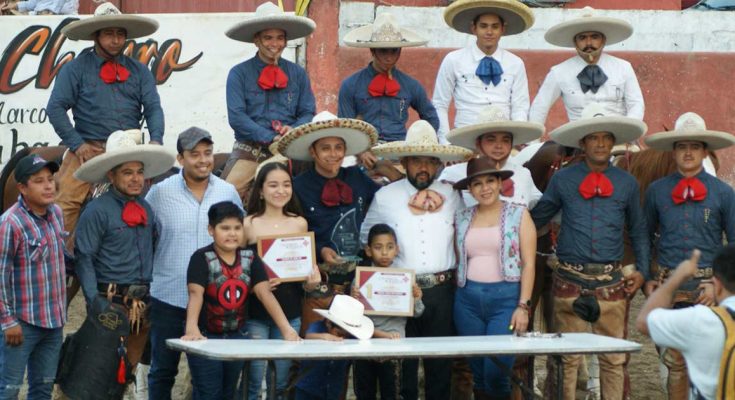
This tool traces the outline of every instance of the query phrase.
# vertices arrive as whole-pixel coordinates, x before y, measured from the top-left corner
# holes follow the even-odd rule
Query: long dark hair
[[[263,215],[266,208],[265,200],[261,197],[262,191],[267,175],[272,171],[277,170],[281,170],[287,173],[292,181],[292,177],[287,166],[280,162],[271,162],[262,166],[253,184],[248,201],[247,206],[248,215],[255,217]],[[290,199],[283,209],[284,215],[294,217],[304,215],[299,202],[295,195],[293,188]]]

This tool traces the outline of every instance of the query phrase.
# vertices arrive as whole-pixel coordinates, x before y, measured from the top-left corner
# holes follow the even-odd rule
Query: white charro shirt
[[[527,121],[530,101],[529,99],[528,84],[525,66],[521,58],[499,47],[491,56],[499,62],[503,70],[501,81],[496,87],[491,83],[486,85],[475,73],[480,61],[486,56],[477,46],[475,42],[467,47],[450,52],[445,57],[437,74],[432,101],[437,111],[440,122],[438,137],[442,144],[448,143],[446,136],[450,129],[448,114],[450,104],[453,98],[456,110],[454,129],[476,123],[478,112],[489,105],[499,106],[513,121]]]
[[[414,270],[417,274],[434,273],[457,268],[454,247],[454,213],[464,207],[461,197],[450,185],[435,180],[429,188],[444,196],[445,202],[439,211],[417,215],[411,212],[408,205],[410,197],[417,193],[417,189],[405,178],[379,189],[375,195],[361,228],[360,237],[362,245],[366,244],[369,231],[372,226],[381,223],[387,224],[395,230],[399,247],[399,253],[393,263]]]
[[[512,178],[514,184],[514,194],[512,197],[500,196],[500,199],[509,202],[523,205],[531,210],[542,196],[542,194],[536,187],[533,181],[529,170],[521,165],[515,163],[509,159],[501,169],[514,171]],[[446,167],[441,173],[439,180],[452,184],[458,182],[466,177],[467,162]],[[469,207],[476,205],[477,201],[472,196],[468,190],[462,190],[462,195],[465,205]]]
[[[577,76],[588,64],[578,55],[552,67],[535,97],[529,113],[529,121],[544,124],[550,109],[561,95],[570,122],[580,118],[582,111],[586,105],[596,102],[604,106],[606,110],[616,115],[625,116],[641,120],[643,119],[645,107],[641,89],[634,71],[630,63],[622,59],[603,53],[597,64],[609,79],[594,94],[591,90],[583,93]]]

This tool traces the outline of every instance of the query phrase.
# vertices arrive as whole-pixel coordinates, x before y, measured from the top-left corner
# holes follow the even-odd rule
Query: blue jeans
[[[28,400],[45,399],[51,399],[53,386],[55,378],[63,336],[62,328],[47,329],[35,326],[19,321],[23,336],[23,343],[18,346],[10,346],[4,343],[4,336],[2,339],[0,367],[1,367],[0,382],[0,399],[7,400],[18,398],[27,366],[28,372]]]
[[[455,325],[460,336],[497,335],[505,335],[513,333],[509,330],[510,322],[520,296],[520,284],[516,282],[505,282],[483,283],[467,281],[465,287],[457,289],[454,306],[454,317]],[[470,358],[469,363],[472,370],[475,388],[499,397],[508,396],[511,392],[510,380],[490,358]],[[514,357],[510,356],[494,358],[509,369],[513,367]]]
[[[217,400],[232,399],[235,395],[237,383],[244,365],[244,361],[222,361],[209,359],[191,354],[187,354],[188,361],[192,378],[193,388],[193,400]],[[244,327],[239,331],[222,334],[214,334],[202,331],[203,335],[210,339],[246,339],[248,336]]]
[[[170,350],[166,345],[166,339],[173,338],[177,339],[183,336],[185,332],[186,309],[176,307],[156,299],[152,297],[150,315],[151,327],[150,331],[151,353],[151,366],[148,377],[149,400],[160,400],[171,399],[171,395],[178,369],[181,353],[177,351]]]
[[[284,339],[281,333],[273,320],[262,320],[250,319],[246,322],[246,326],[250,339]],[[264,361],[251,361],[249,369],[248,399],[260,399],[261,386],[266,370],[267,363]],[[277,360],[272,362],[275,366],[276,376],[276,388],[277,398],[284,398],[284,391],[288,385],[288,376],[292,361],[290,360]],[[299,332],[302,320],[298,317],[288,321],[292,328],[297,332]],[[267,385],[269,389],[274,384],[268,379]],[[269,397],[268,400],[274,400]]]

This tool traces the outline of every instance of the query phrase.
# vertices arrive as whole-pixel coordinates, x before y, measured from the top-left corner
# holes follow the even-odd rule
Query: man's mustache
[[[588,46],[584,48],[583,51],[586,52],[596,51],[598,49],[592,46]]]

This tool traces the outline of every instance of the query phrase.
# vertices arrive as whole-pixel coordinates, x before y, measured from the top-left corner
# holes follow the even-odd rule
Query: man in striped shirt
[[[0,323],[4,336],[0,361],[0,392],[3,398],[17,398],[28,365],[28,399],[50,399],[63,337],[62,328],[66,321],[66,300],[65,271],[63,255],[63,219],[60,207],[54,203],[56,191],[53,175],[59,168],[58,164],[47,161],[37,155],[29,155],[22,159],[16,167],[15,176],[21,194],[17,202],[0,217]]]

